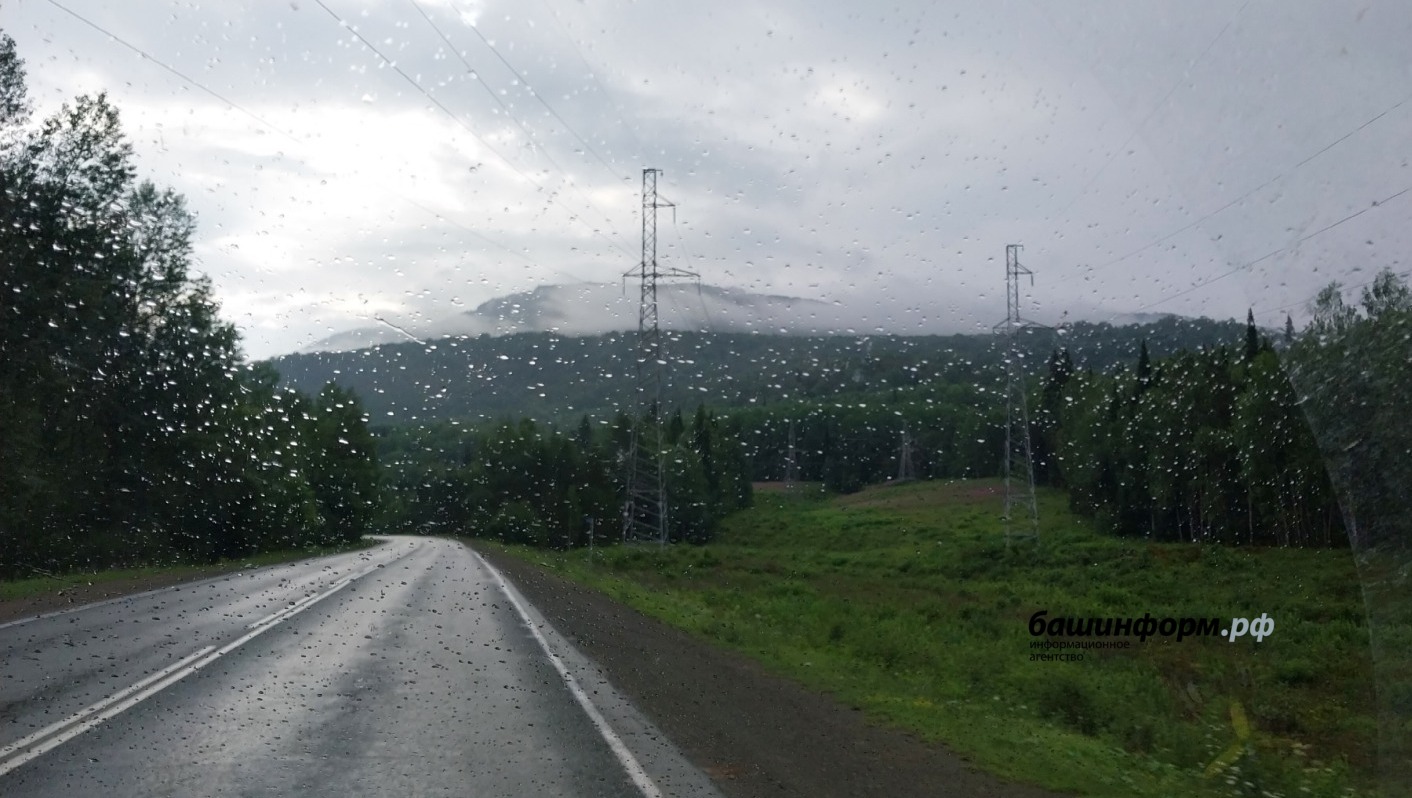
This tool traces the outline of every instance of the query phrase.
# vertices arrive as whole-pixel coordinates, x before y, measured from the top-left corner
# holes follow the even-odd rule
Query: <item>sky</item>
[[[78,94],[106,91],[119,108],[144,176],[185,194],[199,221],[194,255],[253,359],[295,350],[332,334],[385,321],[413,328],[503,295],[548,284],[619,283],[640,257],[642,169],[661,168],[660,262],[696,272],[710,285],[830,302],[871,327],[899,333],[986,330],[1004,317],[1005,245],[1018,243],[1035,283],[1024,285],[1024,315],[1042,323],[1160,313],[1240,319],[1252,307],[1259,323],[1278,328],[1330,280],[1357,288],[1385,267],[1405,273],[1412,214],[1412,135],[1412,5],[1404,2],[946,2],[518,0],[330,0],[108,3],[85,0],[8,0],[0,8],[0,27],[18,42],[38,120]]]

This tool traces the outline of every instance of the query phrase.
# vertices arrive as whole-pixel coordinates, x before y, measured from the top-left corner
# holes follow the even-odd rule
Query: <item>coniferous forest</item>
[[[1406,413],[1412,373],[1407,367],[1412,329],[1412,300],[1404,280],[1385,269],[1350,302],[1338,285],[1330,285],[1311,303],[1311,321],[1298,332],[1291,320],[1273,336],[1248,321],[1241,336],[1152,358],[1144,342],[1132,362],[1104,369],[1076,367],[1078,350],[1057,347],[1029,380],[1028,401],[1036,483],[1067,490],[1071,506],[1110,533],[1162,541],[1289,546],[1345,546],[1350,542],[1348,522],[1355,519],[1354,540],[1372,545],[1402,547],[1408,527],[1400,491],[1408,483]],[[968,379],[908,386],[830,401],[800,401],[729,412],[749,446],[753,479],[784,479],[791,436],[798,477],[843,492],[897,479],[986,477],[1000,474],[1004,437],[1001,371],[996,367]]]

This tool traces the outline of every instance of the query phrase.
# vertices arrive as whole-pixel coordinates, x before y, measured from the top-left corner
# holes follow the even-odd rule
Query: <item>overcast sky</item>
[[[1363,284],[1384,266],[1403,272],[1412,226],[1412,173],[1412,4],[1301,2],[1024,2],[868,4],[835,0],[628,2],[617,0],[316,0],[192,3],[7,0],[0,21],[26,61],[38,118],[76,94],[106,90],[119,106],[145,175],[186,195],[199,217],[197,256],[252,357],[267,357],[382,317],[404,324],[447,316],[493,297],[547,283],[614,282],[639,259],[641,168],[662,168],[661,193],[678,207],[659,217],[662,261],[698,271],[711,284],[832,301],[899,332],[988,328],[1004,316],[1004,245],[1019,242],[1036,279],[1028,315],[1045,322],[1152,311],[1239,318],[1253,305],[1260,323],[1277,326],[1329,280]]]

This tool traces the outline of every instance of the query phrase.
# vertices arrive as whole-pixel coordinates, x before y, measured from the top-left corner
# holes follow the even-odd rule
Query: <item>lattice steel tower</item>
[[[1042,326],[1024,319],[1020,312],[1020,278],[1028,276],[1033,286],[1033,273],[1019,262],[1020,244],[1006,245],[1006,281],[1007,319],[994,327],[994,332],[1004,335],[1006,373],[1006,436],[1004,466],[1005,503],[1004,520],[1007,547],[1015,541],[1038,541],[1037,511],[1023,357],[1019,340],[1020,331],[1028,327]],[[1017,509],[1029,518],[1016,519]]]
[[[700,278],[696,273],[672,267],[660,269],[657,257],[657,210],[675,205],[657,196],[659,169],[645,168],[643,172],[642,203],[642,251],[640,265],[625,273],[624,278],[640,277],[640,298],[633,401],[635,413],[627,460],[626,492],[623,510],[623,541],[653,541],[664,545],[668,538],[668,500],[665,481],[666,454],[663,443],[661,396],[662,374],[666,361],[658,314],[657,288],[659,280],[679,278]]]
[[[904,425],[901,432],[901,438],[899,448],[899,464],[896,482],[901,483],[915,480],[914,448],[910,430]]]
[[[789,421],[784,482],[786,488],[793,488],[799,480],[799,468],[796,441],[795,421],[792,417]]]

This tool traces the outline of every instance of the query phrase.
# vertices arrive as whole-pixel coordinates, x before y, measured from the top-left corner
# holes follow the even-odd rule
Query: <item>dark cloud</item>
[[[547,283],[611,282],[638,257],[638,179],[644,165],[665,169],[661,191],[679,205],[661,224],[663,257],[701,272],[710,283],[849,304],[851,314],[904,330],[936,323],[987,326],[986,302],[1000,303],[1004,244],[1021,242],[1038,279],[1032,296],[1037,317],[1120,314],[1143,310],[1239,317],[1252,304],[1271,325],[1332,278],[1358,284],[1384,265],[1402,269],[1407,196],[1371,211],[1371,204],[1412,184],[1404,150],[1412,112],[1408,41],[1412,7],[1301,3],[902,3],[873,7],[852,3],[473,3],[460,0],[325,0],[348,28],[311,1],[116,6],[75,0],[65,5],[238,106],[235,110],[46,3],[8,9],[5,24],[27,60],[41,112],[78,92],[107,88],[121,106],[145,170],[189,195],[202,220],[199,254],[255,356],[285,351],[384,314],[409,320],[444,318],[498,295]]]

